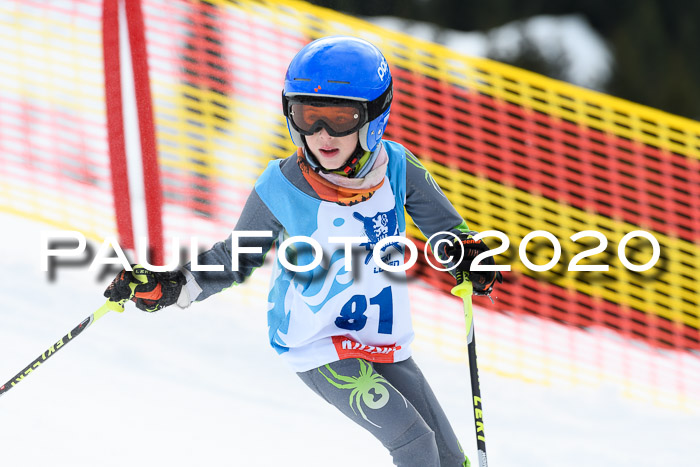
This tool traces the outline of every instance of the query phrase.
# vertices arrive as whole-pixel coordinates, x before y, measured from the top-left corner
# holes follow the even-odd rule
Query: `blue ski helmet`
[[[359,128],[359,141],[364,150],[373,151],[383,136],[388,120],[392,98],[392,77],[386,60],[377,47],[362,39],[349,36],[330,36],[315,40],[302,48],[291,61],[287,69],[282,96],[283,108],[292,140],[296,146],[303,146],[304,142],[300,133],[290,124],[289,111],[290,101],[297,97],[301,98],[305,97],[341,99],[359,102],[366,108],[364,114],[367,121]]]

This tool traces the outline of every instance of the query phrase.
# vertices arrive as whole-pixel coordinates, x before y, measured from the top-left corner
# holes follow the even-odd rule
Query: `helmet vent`
[[[328,80],[326,81],[330,83],[345,84],[350,84],[350,82],[348,81],[330,80]]]
[[[295,76],[294,80],[297,81],[312,81],[308,78],[296,78]]]

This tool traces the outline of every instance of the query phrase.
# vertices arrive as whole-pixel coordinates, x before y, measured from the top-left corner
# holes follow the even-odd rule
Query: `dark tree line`
[[[614,67],[612,75],[601,91],[636,102],[694,119],[700,119],[700,1],[693,0],[446,0],[311,0],[312,3],[359,16],[391,16],[428,22],[446,28],[465,31],[485,31],[513,21],[537,15],[561,15],[578,13],[584,16],[595,30],[606,40],[614,57]],[[527,52],[510,60],[511,64],[552,77],[561,78],[557,64],[542,60],[533,48],[525,48]]]

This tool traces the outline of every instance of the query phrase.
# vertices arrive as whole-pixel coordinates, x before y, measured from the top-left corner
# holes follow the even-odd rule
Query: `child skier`
[[[278,256],[269,294],[268,326],[270,343],[313,391],[375,436],[389,451],[396,466],[453,467],[470,465],[444,413],[411,354],[410,345],[413,338],[405,273],[388,271],[374,260],[373,249],[385,238],[405,235],[404,207],[427,238],[435,234],[431,247],[446,238],[450,247],[440,253],[445,260],[460,241],[465,252],[456,269],[467,272],[474,256],[488,249],[481,241],[473,241],[468,227],[418,160],[401,144],[381,139],[387,124],[392,100],[392,77],[386,60],[376,47],[362,39],[336,35],[313,41],[300,50],[288,66],[282,95],[283,109],[292,139],[299,151],[285,159],[272,161],[255,184],[232,235],[198,257],[199,265],[225,265],[223,272],[195,271],[190,264],[175,272],[153,272],[137,267],[133,273],[147,279],[131,290],[136,280],[130,272],[122,271],[104,293],[114,301],[132,297],[138,308],[151,312],[173,304],[186,307],[245,280],[264,260],[267,251],[292,237],[312,238],[322,246],[324,262],[305,273],[284,268]],[[385,242],[378,253],[384,265],[404,266],[404,245],[400,242]],[[318,254],[297,241],[282,259],[299,266],[309,265]],[[489,294],[496,279],[495,272],[470,272],[469,276],[477,294]],[[346,265],[345,245],[336,237],[354,237],[355,254]]]

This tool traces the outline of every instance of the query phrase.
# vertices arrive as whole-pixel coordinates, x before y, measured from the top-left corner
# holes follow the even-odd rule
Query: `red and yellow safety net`
[[[511,247],[496,262],[513,266],[494,304],[479,299],[479,305],[510,312],[534,314],[579,327],[605,327],[655,346],[700,350],[698,273],[700,268],[700,123],[491,61],[472,57],[326,9],[295,1],[179,2],[143,0],[158,138],[166,201],[164,219],[166,236],[190,231],[215,238],[232,225],[253,182],[270,158],[285,157],[292,151],[278,100],[286,64],[303,44],[330,33],[361,36],[378,45],[389,60],[395,84],[395,98],[386,137],[402,142],[423,161],[473,230],[498,230],[507,235]],[[648,232],[659,242],[661,257],[650,270],[635,273],[621,263],[617,247],[626,234],[640,230]],[[528,232],[549,231],[561,245],[562,257],[549,271],[534,271],[524,265],[517,249]],[[592,237],[573,242],[570,236],[589,229],[600,232],[608,242],[605,250],[580,262],[609,265],[607,272],[577,272],[567,270],[574,255],[599,245]],[[623,255],[634,264],[646,264],[652,257],[652,244],[641,236],[628,241]],[[538,266],[549,262],[553,254],[551,241],[538,237],[527,243],[526,258]],[[423,265],[414,272],[446,292],[451,285],[449,277]],[[411,226],[408,233],[420,240],[422,234]],[[183,224],[182,219],[193,216],[200,220]],[[490,238],[493,247],[501,242]]]

